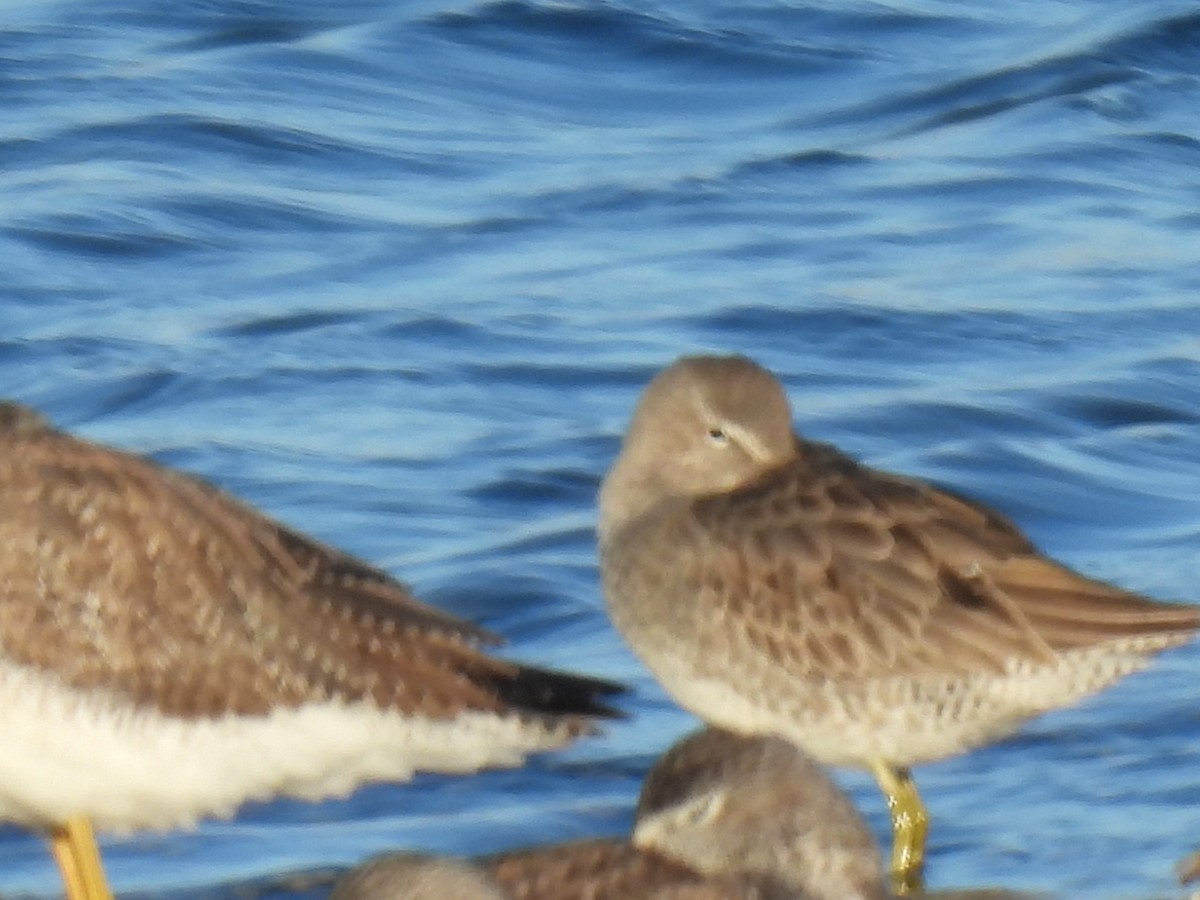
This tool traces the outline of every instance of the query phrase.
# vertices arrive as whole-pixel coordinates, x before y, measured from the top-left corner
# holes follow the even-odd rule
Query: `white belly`
[[[361,783],[376,780],[406,781],[415,771],[462,772],[518,764],[528,752],[560,746],[568,737],[539,723],[473,711],[449,720],[409,718],[366,704],[314,703],[261,716],[228,716],[212,719],[179,719],[122,704],[100,692],[83,693],[67,689],[53,677],[0,662],[0,820],[42,828],[79,814],[89,816],[98,830],[120,832],[187,825],[202,817],[231,815],[243,801],[286,795],[312,799],[347,793]]]
[[[710,723],[743,734],[771,733],[789,739],[815,758],[828,764],[867,767],[876,759],[898,765],[910,765],[945,758],[991,742],[1009,734],[1029,718],[1075,702],[1149,663],[1136,646],[1124,651],[1103,647],[1065,653],[1052,665],[1012,664],[1007,671],[952,678],[894,676],[865,680],[805,680],[767,665],[737,671],[698,665],[684,653],[659,652],[649,658],[655,675],[678,703]]]

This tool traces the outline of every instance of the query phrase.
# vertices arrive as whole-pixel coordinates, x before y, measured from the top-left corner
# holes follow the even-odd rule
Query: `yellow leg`
[[[67,900],[88,900],[88,896],[74,857],[67,832],[65,828],[54,830],[51,835],[51,841],[53,854],[58,864],[64,884]]]
[[[77,816],[68,820],[64,826],[55,829],[51,836],[53,852],[62,874],[68,900],[113,900],[107,884],[95,838],[89,822],[85,817]]]
[[[892,821],[893,837],[891,872],[893,892],[900,897],[922,891],[924,852],[928,826],[928,817],[914,782],[908,769],[894,767],[885,762],[877,760],[872,763],[871,769],[887,800]]]

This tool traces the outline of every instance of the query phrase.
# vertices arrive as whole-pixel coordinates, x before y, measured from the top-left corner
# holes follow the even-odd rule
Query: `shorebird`
[[[110,896],[91,829],[119,832],[185,826],[202,817],[231,815],[245,800],[282,795],[316,798],[347,792],[367,780],[406,780],[416,771],[461,772],[517,764],[530,752],[554,748],[593,730],[592,718],[613,714],[602,699],[621,690],[609,682],[533,668],[490,657],[480,647],[497,639],[484,630],[417,602],[406,588],[383,571],[290,529],[201,480],[60,432],[27,407],[2,403],[0,414],[0,820],[48,830],[71,900],[101,900]]]
[[[708,728],[682,739],[655,764],[646,778],[637,806],[635,827],[631,839],[592,839],[512,851],[476,861],[479,867],[514,900],[765,900],[882,900],[886,895],[882,865],[872,834],[849,799],[821,767],[786,740],[770,736],[746,737]],[[340,881],[331,900],[390,900],[409,872],[412,856],[398,854],[377,858],[350,872]],[[395,879],[389,875],[393,864],[402,871]]]
[[[599,535],[604,592],[615,626],[675,700],[710,723],[738,732],[778,734],[825,763],[868,767],[888,798],[894,833],[892,864],[895,891],[911,892],[920,882],[928,818],[908,767],[950,756],[1001,738],[1033,716],[1071,704],[1147,664],[1152,654],[1190,639],[1200,624],[1197,606],[1159,602],[1086,577],[1042,555],[1013,523],[983,505],[921,481],[868,468],[833,448],[794,435],[790,405],[780,381],[742,356],[683,358],[654,378],[640,399],[621,450],[600,491]]]
[[[485,866],[516,900],[618,900],[649,896],[749,898],[807,898],[811,900],[882,900],[886,895],[883,870],[873,835],[848,798],[821,767],[786,740],[770,736],[748,737],[708,728],[682,739],[653,766],[641,791],[631,840],[591,840],[511,852],[486,860]]]

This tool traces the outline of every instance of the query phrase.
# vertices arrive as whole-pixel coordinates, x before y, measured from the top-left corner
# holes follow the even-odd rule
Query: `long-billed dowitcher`
[[[789,741],[771,736],[745,737],[709,728],[681,740],[652,767],[641,792],[632,839],[594,839],[516,850],[479,861],[479,865],[515,900],[609,900],[687,898],[721,900],[880,900],[887,895],[878,850],[870,831],[850,801],[822,769]],[[350,872],[339,884],[357,886],[352,900],[385,900],[394,895],[394,882],[387,877],[389,858],[384,856]],[[398,854],[394,858],[406,878],[411,856]],[[335,900],[350,900],[350,896],[335,892]]]
[[[283,794],[313,798],[345,792],[368,780],[405,780],[416,770],[454,772],[517,764],[527,753],[559,746],[592,729],[591,718],[611,712],[601,701],[617,687],[598,680],[540,670],[489,657],[479,647],[492,639],[489,633],[415,601],[407,589],[384,572],[277,523],[197,478],[58,432],[27,407],[0,404],[0,820],[48,830],[72,900],[105,899],[109,893],[90,828],[119,831],[186,825],[203,816],[229,815],[245,800]]]
[[[611,616],[620,631],[676,701],[707,720],[740,733],[775,733],[793,741],[823,762],[869,767],[889,799],[895,834],[892,862],[897,891],[919,883],[927,818],[907,767],[995,741],[1035,715],[1067,705],[1144,666],[1153,653],[1188,640],[1200,624],[1198,607],[1157,602],[1082,575],[1042,555],[1014,524],[984,506],[923,482],[868,468],[831,447],[795,436],[789,402],[777,378],[741,356],[683,358],[653,379],[638,404],[620,454],[601,486],[599,528],[603,582]]]
[[[650,770],[639,798],[632,841],[583,841],[504,854],[489,861],[488,868],[516,900],[608,900],[653,896],[658,891],[715,891],[727,898],[809,898],[813,900],[881,900],[886,895],[882,867],[874,838],[851,802],[820,767],[788,741],[774,737],[745,737],[709,728],[677,742]]]

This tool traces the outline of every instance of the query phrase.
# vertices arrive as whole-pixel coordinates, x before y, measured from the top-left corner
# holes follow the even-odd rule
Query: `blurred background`
[[[146,895],[240,897],[299,872],[332,870],[392,846],[470,855],[541,841],[625,832],[642,773],[694,720],[669,702],[607,624],[596,572],[593,499],[641,386],[680,353],[746,352],[785,378],[803,434],[836,443],[873,464],[941,481],[1003,509],[1045,549],[1081,570],[1160,597],[1200,600],[1200,15],[1190,1],[684,0],[589,2],[382,0],[8,0],[0,10],[0,393],[40,407],[61,426],[204,476],[295,526],[390,569],[428,600],[507,635],[513,657],[615,677],[635,685],[634,718],[603,737],[515,772],[372,787],[325,804],[271,802],[189,832],[105,840],[113,888]],[[994,884],[1084,898],[1173,896],[1173,862],[1200,842],[1200,655],[1190,646],[1086,705],[1038,720],[1008,742],[916,772],[933,818],[929,878],[934,887]],[[52,896],[58,875],[39,836],[0,829],[0,894]],[[883,838],[883,801],[863,774],[838,772]]]

